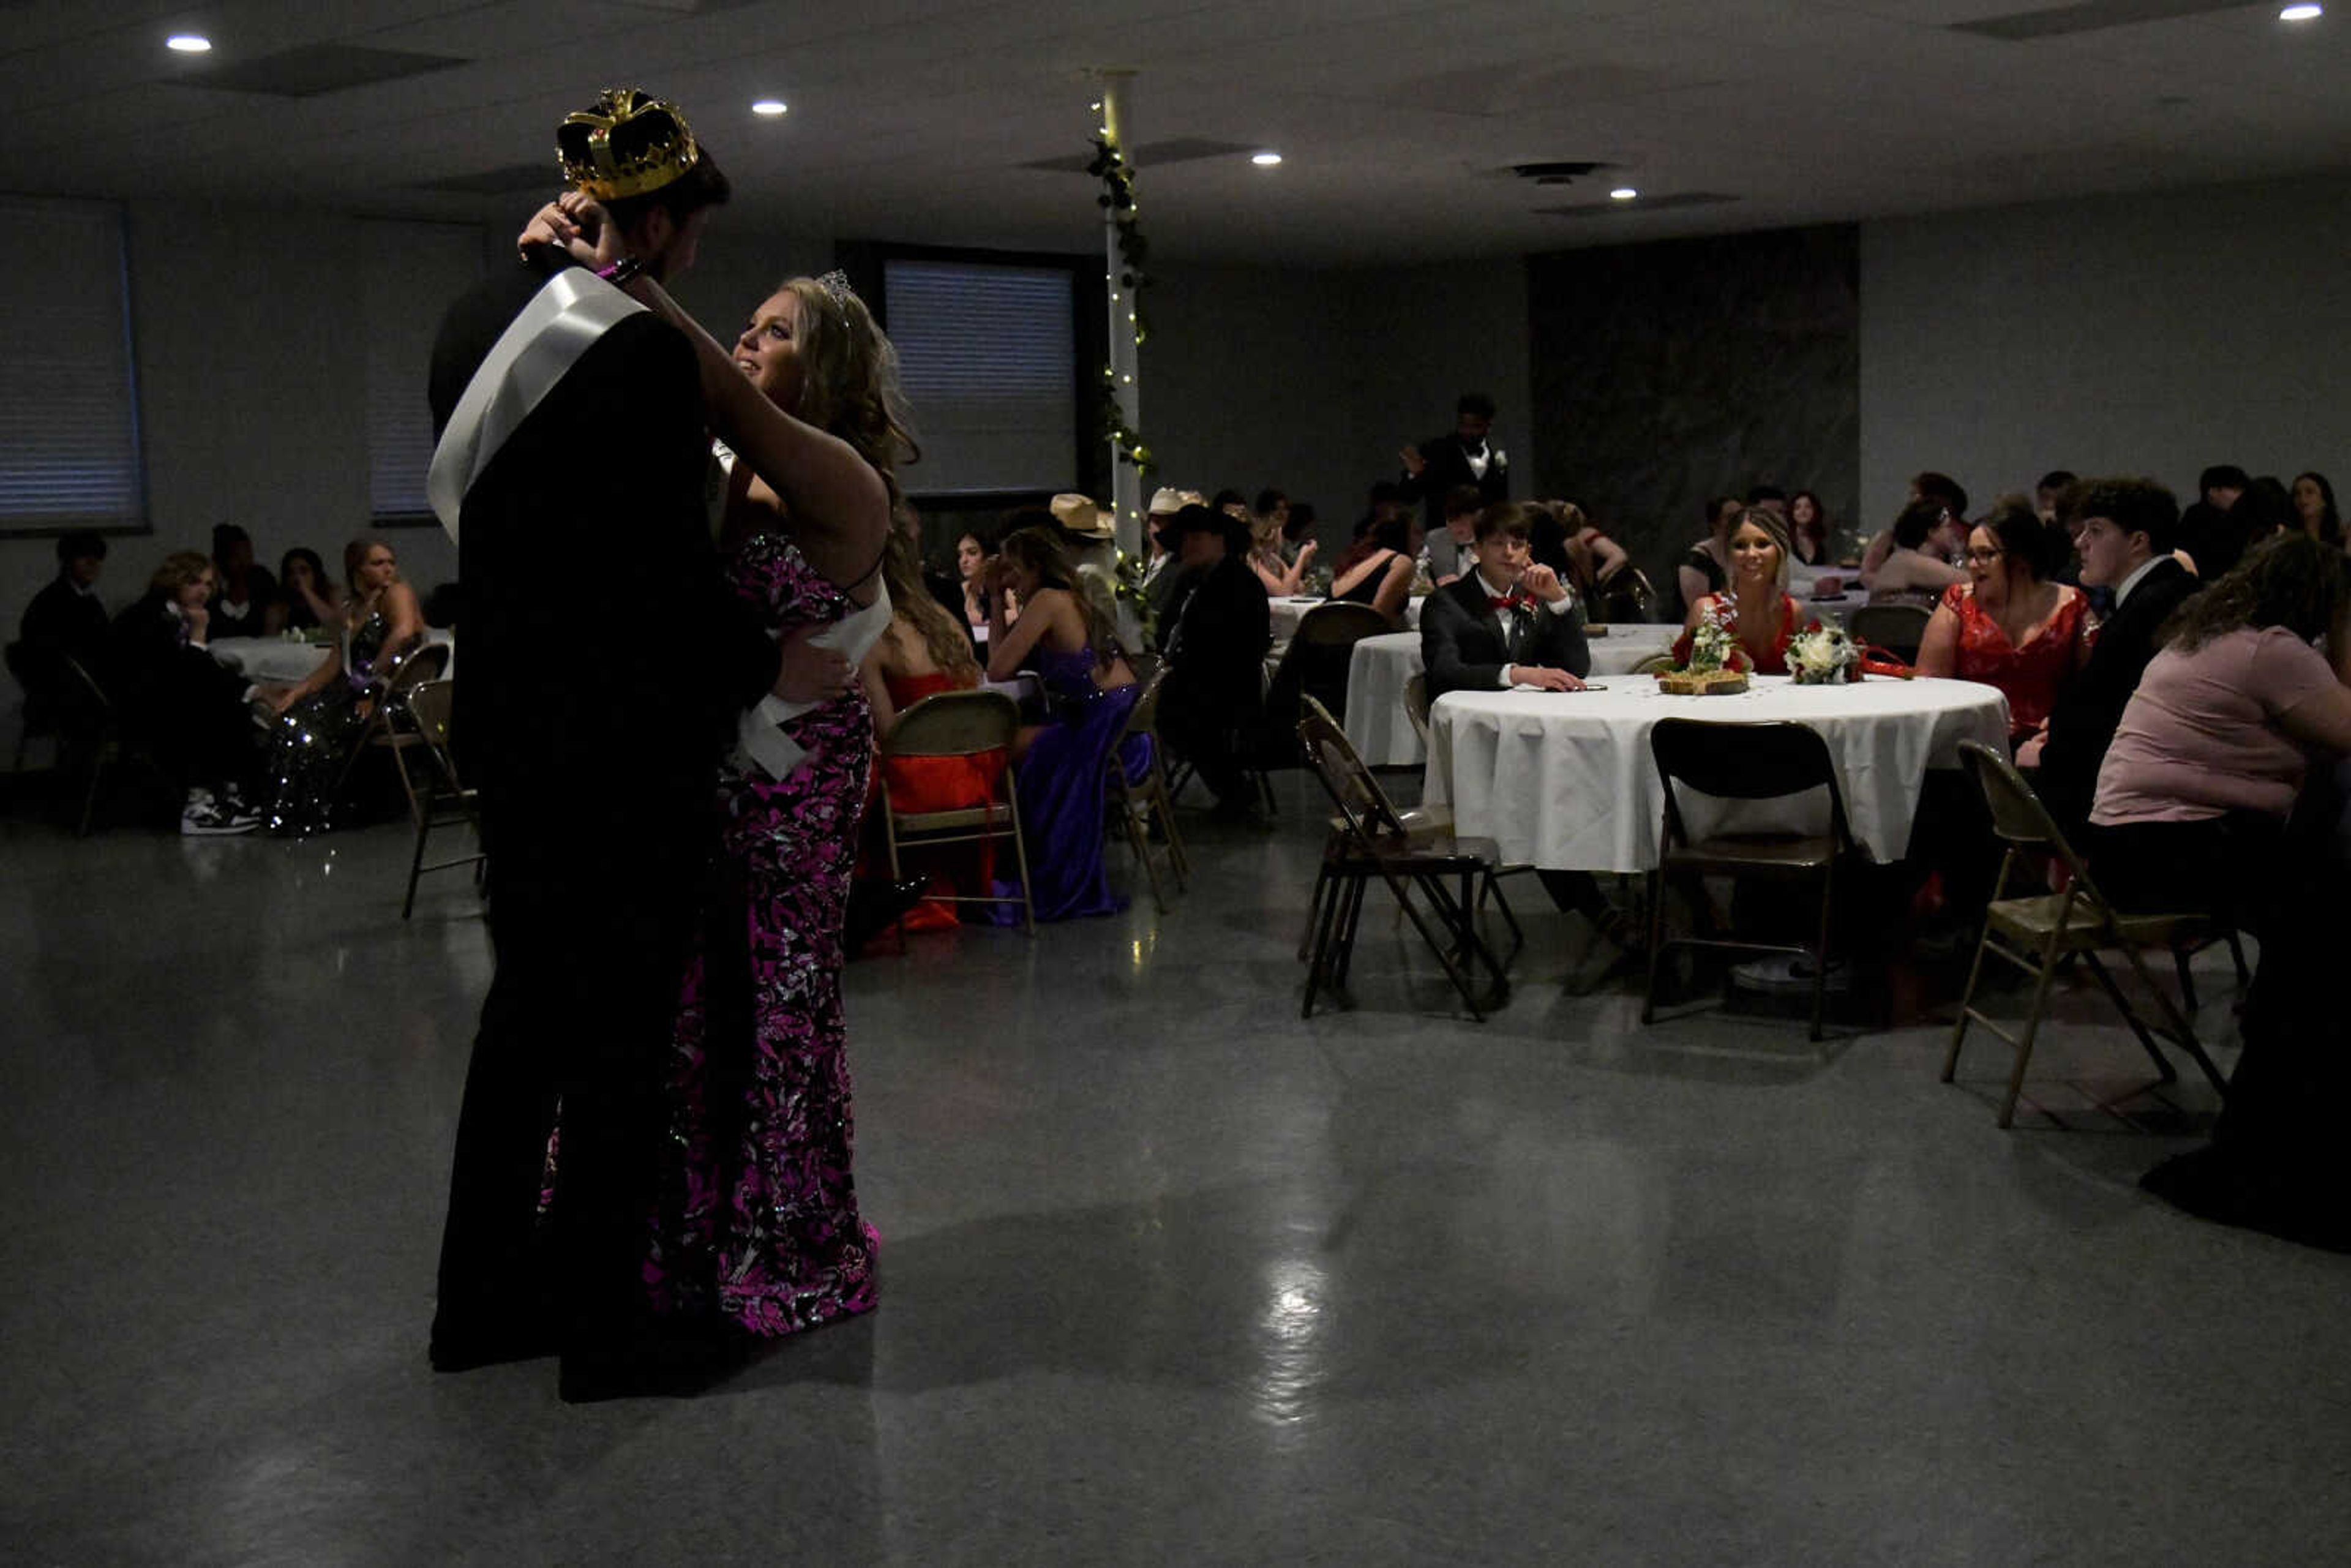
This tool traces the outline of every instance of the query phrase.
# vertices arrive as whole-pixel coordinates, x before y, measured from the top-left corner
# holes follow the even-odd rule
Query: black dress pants
[[[640,842],[647,812],[633,831],[614,822],[567,831],[528,822],[486,819],[496,972],[482,1011],[458,1124],[439,1276],[435,1343],[509,1334],[532,1322],[549,1322],[568,1347],[622,1341],[646,1322],[642,1284],[659,1148],[665,1125],[664,1071],[704,871],[697,841],[665,833],[650,845]],[[549,1134],[559,1121],[560,1128],[554,1200],[543,1224],[538,1213]]]

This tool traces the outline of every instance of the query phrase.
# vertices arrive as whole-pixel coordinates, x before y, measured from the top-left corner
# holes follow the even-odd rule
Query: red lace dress
[[[2087,599],[2076,590],[2060,586],[2060,604],[2046,624],[2020,647],[2011,646],[1999,624],[1976,602],[1970,584],[1955,584],[1945,591],[1940,605],[1957,615],[1960,629],[1954,672],[1958,678],[1995,685],[2008,699],[2011,745],[2041,728],[2059,691],[2076,666],[2081,644],[2087,634]]]
[[[1794,634],[1804,628],[1803,611],[1793,598],[1783,593],[1781,597],[1781,626],[1775,641],[1759,656],[1742,638],[1739,650],[1732,654],[1733,667],[1745,668],[1759,674],[1787,674],[1786,650]],[[1672,649],[1672,655],[1677,665],[1687,665],[1694,642],[1694,631],[1686,629]],[[1723,594],[1708,596],[1729,610],[1729,626],[1736,636],[1738,631],[1736,601]]]

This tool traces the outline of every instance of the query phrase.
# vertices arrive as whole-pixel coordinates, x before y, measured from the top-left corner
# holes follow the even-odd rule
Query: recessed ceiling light
[[[2325,14],[2323,5],[2316,4],[2295,4],[2284,6],[2278,15],[2282,21],[2297,22],[2317,19]]]
[[[1282,163],[1282,157],[1278,152],[1263,151],[1253,154],[1251,162],[1258,166],[1270,167]]]
[[[762,117],[777,117],[787,113],[788,105],[781,100],[770,99],[756,101],[751,106],[752,112]]]
[[[1622,202],[1627,202],[1636,199],[1639,193],[1636,189],[1629,186],[1620,186],[1610,191],[1609,195],[1612,200]]]
[[[198,34],[178,34],[166,38],[166,47],[172,51],[189,54],[198,54],[209,52],[213,47],[209,38]]]

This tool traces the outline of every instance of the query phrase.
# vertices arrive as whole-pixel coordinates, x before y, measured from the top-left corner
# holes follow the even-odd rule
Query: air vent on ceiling
[[[1257,144],[1238,143],[1199,138],[1181,138],[1141,144],[1126,151],[1129,160],[1139,171],[1171,164],[1228,156],[1257,151]],[[1094,155],[1085,153],[1023,162],[1017,167],[1050,172],[1085,172]]]
[[[2220,11],[2246,9],[2243,0],[2085,0],[2081,3],[2018,12],[1949,25],[1949,29],[2011,42],[2104,30]]]
[[[1509,166],[1510,172],[1519,178],[1543,186],[1563,185],[1614,165],[1595,161],[1543,161],[1516,163]]]
[[[1539,214],[1579,219],[1609,215],[1629,216],[1646,212],[1709,206],[1734,203],[1741,199],[1734,194],[1706,192],[1689,192],[1642,197],[1633,202],[1607,199],[1531,209]]]
[[[335,44],[318,44],[179,72],[172,79],[213,89],[291,98],[308,98],[472,63],[461,57]]]
[[[507,165],[466,174],[455,175],[413,184],[413,189],[449,193],[496,195],[528,191],[552,190],[563,181],[557,161],[551,155],[537,162]]]

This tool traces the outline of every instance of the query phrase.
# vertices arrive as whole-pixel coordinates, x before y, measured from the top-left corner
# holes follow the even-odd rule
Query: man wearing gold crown
[[[440,437],[429,489],[457,543],[468,608],[456,742],[481,803],[496,958],[459,1118],[431,1354],[445,1372],[559,1351],[562,1396],[574,1400],[700,1387],[737,1357],[737,1343],[718,1326],[654,1319],[640,1279],[664,1112],[663,1067],[704,870],[715,843],[710,808],[716,764],[749,706],[791,691],[758,613],[726,590],[706,510],[710,414],[751,392],[729,357],[680,313],[674,320],[622,291],[632,278],[675,277],[691,265],[710,210],[728,199],[728,183],[674,105],[621,88],[568,119],[558,133],[563,174],[618,233],[618,259],[592,273],[555,246],[527,249],[523,267],[487,280],[449,308],[434,347],[430,392]],[[818,531],[852,516],[880,537],[887,497],[847,445],[801,425],[786,435],[799,521]],[[575,602],[547,589],[558,556],[626,567],[632,636],[589,643]],[[559,1103],[561,1155],[553,1203],[542,1219],[539,1190]]]

